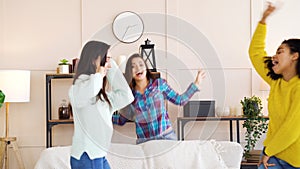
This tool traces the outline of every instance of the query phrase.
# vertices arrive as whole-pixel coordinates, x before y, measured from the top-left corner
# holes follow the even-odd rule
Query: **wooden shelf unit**
[[[52,87],[52,83],[51,83],[53,79],[68,79],[73,78],[74,74],[46,74],[46,148],[51,147],[52,147],[52,127],[56,125],[63,124],[73,124],[73,119],[62,120],[56,119],[52,119],[52,107],[51,109],[52,101],[52,97],[51,93]]]

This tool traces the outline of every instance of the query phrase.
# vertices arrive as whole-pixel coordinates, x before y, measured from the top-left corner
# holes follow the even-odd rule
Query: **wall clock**
[[[125,11],[117,15],[114,19],[112,27],[113,27],[113,32],[116,38],[120,41],[126,43],[131,43],[136,41],[142,36],[144,29],[144,25],[142,20],[140,16],[137,14],[133,12],[129,11]]]

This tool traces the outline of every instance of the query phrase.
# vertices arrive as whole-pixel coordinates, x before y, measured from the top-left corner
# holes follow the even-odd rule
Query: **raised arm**
[[[197,73],[197,75],[194,83],[198,88],[200,91],[202,83],[205,77],[205,72],[201,69],[199,69]]]
[[[266,10],[265,10],[261,19],[257,26],[257,27],[253,35],[249,48],[249,55],[252,63],[254,67],[260,76],[261,76],[269,85],[271,80],[267,75],[268,71],[269,73],[268,67],[267,69],[264,62],[266,55],[267,57],[267,53],[265,50],[265,42],[267,29],[266,25],[266,21],[270,14],[274,12],[275,8],[276,7],[272,6],[269,2],[269,4]]]
[[[69,96],[72,101],[73,99],[73,106],[82,107],[88,105],[86,104],[94,103],[96,98],[96,96],[102,87],[103,80],[104,74],[100,73],[97,73],[89,75],[83,75],[79,76],[74,85],[72,85],[69,91]]]
[[[185,105],[194,94],[198,91],[199,91],[203,80],[205,78],[205,74],[203,70],[200,69],[198,72],[194,83],[191,83],[185,92],[180,95],[168,85],[166,81],[162,79],[160,80],[161,86],[161,88],[165,97],[171,102],[177,105]]]
[[[108,71],[107,74],[107,78],[112,88],[112,92],[108,93],[108,96],[112,106],[112,110],[113,112],[122,108],[131,103],[134,99],[132,92],[127,83],[122,73],[119,69],[114,60],[111,60],[111,67]]]

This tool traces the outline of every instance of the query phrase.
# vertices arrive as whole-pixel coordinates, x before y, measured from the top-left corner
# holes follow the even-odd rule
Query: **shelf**
[[[46,74],[46,76],[54,76],[58,77],[63,76],[72,76],[72,78],[75,74],[74,73],[62,74],[57,74],[53,73],[55,74]]]
[[[49,123],[63,123],[70,122],[71,123],[72,122],[73,124],[73,119],[67,119],[63,120],[57,119],[51,119],[53,120],[48,120]]]
[[[58,74],[52,73],[54,74],[46,74],[46,115],[46,147],[52,147],[52,127],[56,125],[65,124],[73,124],[73,119],[59,120],[61,119],[52,119],[52,97],[51,93],[52,89],[52,84],[51,84],[53,79],[71,79],[73,78],[75,74],[74,73],[68,74]]]
[[[55,125],[62,124],[73,124],[74,123],[73,119],[69,119],[63,120],[56,119],[52,120],[48,120],[48,126],[52,126],[51,127]]]
[[[56,125],[63,124],[72,124],[74,123],[73,119],[60,120],[58,119],[54,119],[52,120],[48,120],[47,126],[48,128],[48,132],[52,132],[52,127]],[[46,139],[51,139],[52,141],[52,137],[51,136]],[[49,145],[50,148],[52,145]]]
[[[257,169],[257,163],[253,163],[243,162],[241,164],[241,169]]]

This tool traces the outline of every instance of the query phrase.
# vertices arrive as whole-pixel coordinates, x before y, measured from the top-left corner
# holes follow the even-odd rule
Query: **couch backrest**
[[[203,141],[198,140],[188,141],[153,140],[137,145],[112,143],[110,150],[106,156],[112,169],[120,169],[124,168],[137,169],[183,169],[181,168],[190,169],[198,168],[203,169],[217,169],[222,168],[239,169],[242,158],[243,150],[240,144],[233,142],[225,141],[221,142],[217,142],[213,140]],[[35,169],[51,169],[55,168],[60,169],[70,169],[70,153],[71,147],[67,146],[65,147],[53,147],[43,150],[37,163],[36,164]]]

